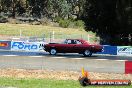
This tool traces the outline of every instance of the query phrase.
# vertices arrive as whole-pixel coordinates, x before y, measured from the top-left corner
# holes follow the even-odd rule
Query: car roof
[[[66,39],[69,40],[81,40],[85,41],[86,40],[80,39]]]
[[[81,42],[86,42],[86,40],[82,39],[66,39],[69,40],[79,40]]]

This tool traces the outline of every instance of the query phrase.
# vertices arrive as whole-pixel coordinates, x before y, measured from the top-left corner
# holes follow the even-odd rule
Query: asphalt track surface
[[[7,51],[0,51],[0,69],[10,68],[25,69],[36,69],[47,70],[45,69],[52,70],[57,70],[74,71],[81,71],[79,70],[83,67],[87,70],[93,72],[100,72],[117,73],[124,73],[125,67],[125,61],[132,61],[132,57],[120,56],[102,55],[97,55],[95,54],[91,57],[83,57],[83,55],[75,54],[57,54],[56,56],[52,56],[45,52],[25,52]]]

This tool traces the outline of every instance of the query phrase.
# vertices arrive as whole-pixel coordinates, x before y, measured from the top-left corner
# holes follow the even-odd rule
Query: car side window
[[[67,44],[71,44],[71,40],[67,40]]]
[[[76,44],[75,40],[71,40],[71,44]]]
[[[67,40],[66,39],[65,44],[83,44],[78,40]]]
[[[76,44],[75,40],[69,40],[68,39],[67,44]]]
[[[78,40],[76,40],[76,44],[83,44]]]
[[[67,40],[66,40],[62,43],[67,44]]]

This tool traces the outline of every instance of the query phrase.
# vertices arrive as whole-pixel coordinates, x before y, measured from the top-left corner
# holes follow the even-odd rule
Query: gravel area
[[[78,79],[81,74],[81,72],[67,71],[61,71],[45,70],[33,70],[17,69],[1,69],[0,72],[0,77],[6,77],[21,78],[31,78],[42,79],[46,78],[50,79],[65,80],[78,80]],[[132,74],[117,74],[113,73],[115,74],[111,73],[101,73],[89,72],[89,78],[92,79],[130,79],[132,82]]]

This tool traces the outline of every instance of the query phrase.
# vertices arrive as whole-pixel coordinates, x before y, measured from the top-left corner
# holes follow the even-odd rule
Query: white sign
[[[11,41],[11,50],[16,51],[14,50],[19,51],[39,51],[43,50],[45,42],[17,42],[13,41],[12,43]]]
[[[132,56],[132,47],[130,46],[117,46],[117,55],[122,55],[125,56],[123,55],[128,56]]]

